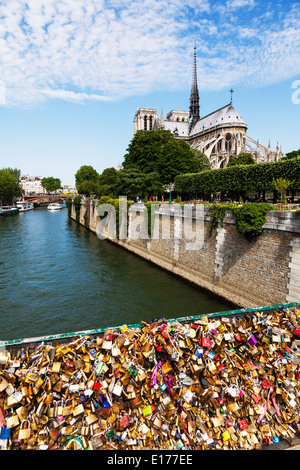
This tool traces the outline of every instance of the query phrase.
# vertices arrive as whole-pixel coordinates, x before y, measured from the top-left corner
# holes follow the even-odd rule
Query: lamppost
[[[171,184],[173,183],[169,183],[169,204],[171,204]]]

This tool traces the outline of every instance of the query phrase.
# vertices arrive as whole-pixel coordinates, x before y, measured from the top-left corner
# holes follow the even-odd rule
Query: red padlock
[[[252,397],[256,404],[257,403],[260,401],[261,397],[258,395],[252,394]]]
[[[122,415],[124,416],[120,417],[119,422],[120,430],[124,430],[129,424],[129,420],[127,415]]]
[[[267,389],[271,386],[270,382],[266,379],[264,379],[261,383],[260,381],[261,386],[265,389]]]
[[[99,382],[94,382],[94,390],[100,390],[101,387],[101,383]]]
[[[211,345],[210,338],[208,337],[204,337],[206,336],[202,337],[202,346],[205,347],[210,347]]]
[[[227,417],[225,417],[227,425],[228,426],[230,427],[234,425],[234,420],[231,416],[231,418]]]
[[[238,424],[239,424],[240,430],[243,430],[248,428],[248,425],[245,419],[241,420],[240,420]]]

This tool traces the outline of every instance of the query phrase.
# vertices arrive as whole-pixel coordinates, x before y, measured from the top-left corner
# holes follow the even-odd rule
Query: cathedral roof
[[[164,128],[171,131],[173,134],[177,129],[178,137],[183,137],[194,136],[217,126],[232,125],[230,126],[238,125],[242,126],[247,127],[245,122],[232,105],[232,103],[230,103],[225,106],[199,119],[189,134],[189,123],[187,122],[166,120],[164,122]]]
[[[241,125],[247,127],[246,123],[243,120],[232,105],[230,102],[229,104],[213,112],[208,115],[203,117],[199,120],[198,120],[196,124],[192,130],[190,135],[192,136],[217,126],[222,126],[227,124],[234,125]]]
[[[167,130],[171,131],[173,133],[177,130],[179,138],[180,136],[184,137],[188,137],[189,133],[189,126],[188,122],[178,121],[173,121],[165,120],[163,124],[164,124],[164,129]]]

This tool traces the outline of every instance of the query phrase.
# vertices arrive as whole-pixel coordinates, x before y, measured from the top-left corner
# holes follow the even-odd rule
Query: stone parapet
[[[195,207],[162,205],[155,210],[153,237],[139,237],[139,224],[145,215],[145,206],[136,203],[130,207],[128,232],[132,236],[121,240],[116,238],[110,228],[106,230],[104,238],[118,245],[197,286],[225,299],[236,306],[244,308],[300,301],[300,216],[295,212],[270,211],[267,215],[263,233],[250,241],[236,231],[234,213],[228,210],[222,224],[210,233],[210,224],[209,209],[203,205],[201,209]],[[99,236],[99,218],[96,205],[90,201],[82,205],[79,221]],[[107,218],[107,227],[111,226],[112,219]],[[71,217],[75,220],[75,211],[71,210]],[[88,210],[86,204],[91,204]]]

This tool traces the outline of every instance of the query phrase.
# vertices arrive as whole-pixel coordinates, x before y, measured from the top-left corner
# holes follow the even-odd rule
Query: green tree
[[[4,168],[0,170],[0,199],[3,205],[8,205],[12,204],[14,197],[21,197],[22,193],[23,193],[23,189],[20,184],[20,176],[21,172],[17,169],[8,168]]]
[[[291,159],[295,158],[300,157],[300,149],[296,150],[295,150],[285,154],[287,155],[286,156],[282,158]]]
[[[79,194],[87,196],[94,195],[99,195],[99,186],[100,186],[98,181],[97,181],[86,180],[79,183],[78,183],[76,187]]]
[[[153,195],[161,195],[163,192],[163,187],[161,181],[160,183],[159,174],[155,172],[145,174],[136,167],[132,167],[121,170],[118,174],[118,178],[116,183],[113,188],[114,197],[118,197],[122,195],[130,199],[134,199],[138,196],[141,197]]]
[[[124,169],[135,167],[143,173],[147,174],[157,172],[162,184],[168,184],[174,181],[175,177],[180,174],[200,172],[202,169],[201,161],[195,157],[191,147],[184,141],[176,140],[170,131],[161,130],[155,131],[138,131],[129,144],[123,165]]]
[[[89,165],[85,165],[80,167],[80,169],[76,172],[75,177],[75,181],[77,190],[78,190],[77,185],[85,181],[97,181],[99,180],[99,176],[98,172],[91,166]]]
[[[273,183],[274,187],[280,194],[281,198],[281,202],[286,202],[286,198],[285,195],[287,190],[291,185],[293,182],[286,179],[282,177],[276,179],[273,179]]]
[[[202,167],[200,171],[204,171],[212,169],[211,168],[210,162],[208,158],[204,153],[197,149],[193,148],[192,147],[192,152],[195,158],[198,160]]]
[[[255,164],[255,162],[251,153],[242,153],[235,157],[230,156],[227,166],[228,167],[236,165],[246,165]]]
[[[47,191],[47,193],[53,192],[59,189],[62,189],[61,182],[62,181],[58,178],[50,177],[46,177],[42,179],[41,184],[43,188]]]
[[[99,181],[100,185],[112,185],[116,183],[117,179],[117,171],[114,167],[110,167],[105,169],[104,169],[100,176],[99,177]]]

